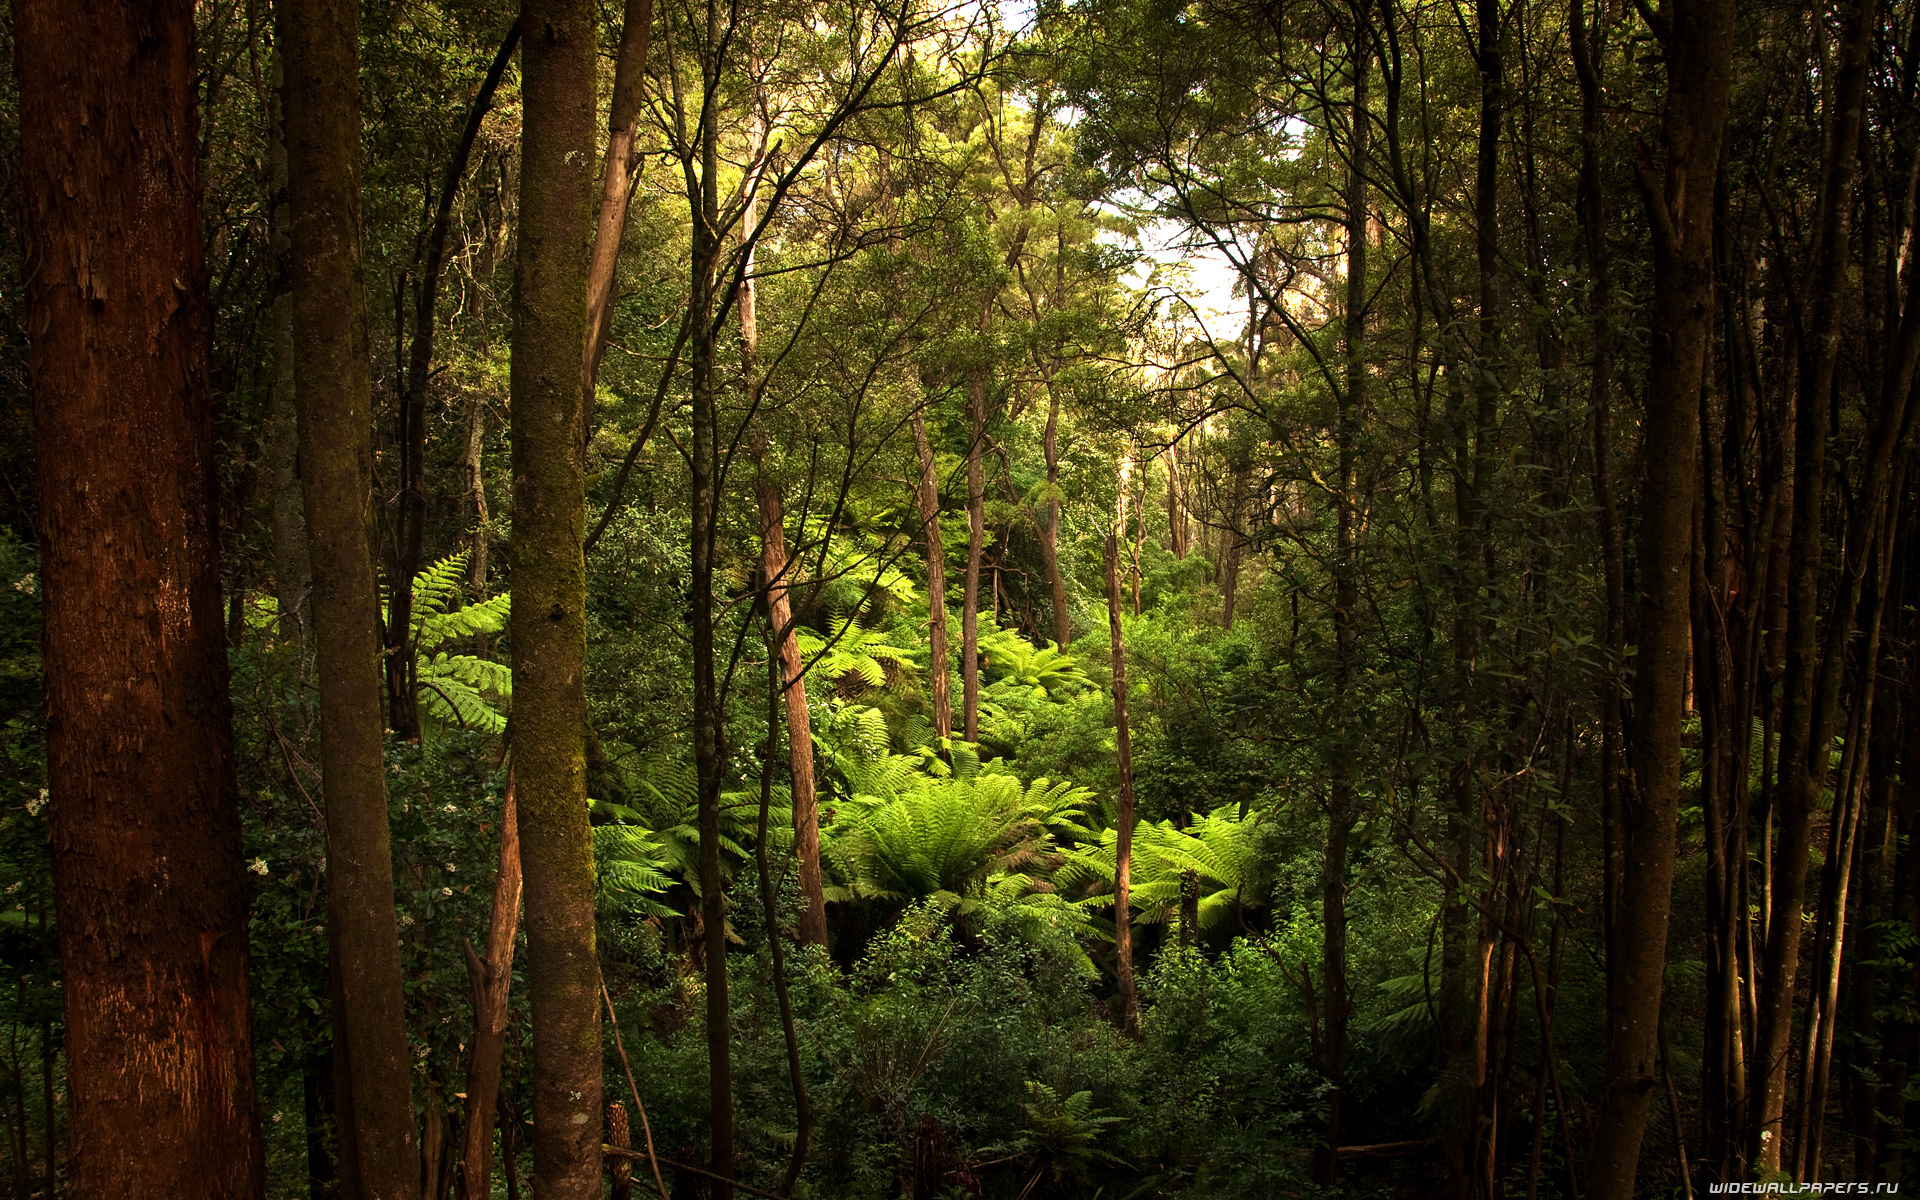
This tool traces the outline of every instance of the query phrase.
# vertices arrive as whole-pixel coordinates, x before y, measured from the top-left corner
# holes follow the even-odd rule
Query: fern
[[[446,557],[421,570],[413,580],[415,677],[424,711],[435,722],[498,736],[507,724],[501,703],[510,700],[512,688],[511,667],[476,655],[440,649],[450,642],[505,632],[510,611],[510,595],[505,593],[475,604],[455,608],[468,559],[465,552]]]

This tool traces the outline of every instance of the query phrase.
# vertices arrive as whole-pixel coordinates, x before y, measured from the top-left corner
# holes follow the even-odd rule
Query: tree
[[[253,1199],[265,1189],[248,990],[249,942],[215,518],[215,443],[208,349],[211,311],[203,252],[193,4],[21,1],[12,8],[21,113],[20,182],[26,230],[27,310],[41,540],[52,871],[60,941],[75,1195]]]
[[[335,995],[336,1059],[347,1067],[334,1086],[348,1187],[367,1197],[401,1197],[419,1192],[411,1084],[389,838],[382,706],[378,683],[381,654],[373,543],[370,358],[360,217],[360,108],[357,7],[325,0],[292,0],[276,10],[286,83],[294,359],[301,467],[312,579],[327,839],[329,920]]]
[[[599,1195],[602,1095],[593,863],[586,797],[584,474],[582,427],[588,252],[593,225],[594,26],[590,7],[581,0],[525,0],[521,12],[523,121],[512,359],[513,538],[510,549],[514,602],[510,621],[514,702],[511,732],[524,886],[533,1035],[534,1186],[543,1198],[581,1198]]]
[[[1705,378],[1712,295],[1713,209],[1696,198],[1712,194],[1727,115],[1733,46],[1733,5],[1724,0],[1674,5],[1663,37],[1668,89],[1661,130],[1662,175],[1643,163],[1642,193],[1654,244],[1653,338],[1641,484],[1639,651],[1634,663],[1632,733],[1633,788],[1622,801],[1620,901],[1608,939],[1606,1068],[1588,1186],[1596,1200],[1623,1200],[1635,1194],[1640,1147],[1655,1079],[1681,789],[1681,736],[1685,705],[1699,433],[1699,394]]]

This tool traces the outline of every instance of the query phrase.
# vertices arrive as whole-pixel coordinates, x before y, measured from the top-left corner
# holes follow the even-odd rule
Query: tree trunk
[[[384,1198],[420,1194],[390,845],[379,674],[380,647],[373,539],[370,351],[364,290],[364,250],[359,223],[361,123],[358,78],[358,8],[342,0],[288,0],[281,9],[279,38],[286,65],[296,371],[307,522],[311,550],[327,832],[329,919],[336,931],[334,972],[341,1000],[350,1113],[342,1113],[341,1129],[351,1131],[362,1196]]]
[[[962,715],[963,737],[969,743],[978,741],[979,672],[978,627],[980,580],[985,533],[984,518],[984,488],[982,462],[986,432],[986,410],[987,374],[984,368],[974,372],[969,385],[967,406],[970,428],[966,462],[969,524],[968,554],[963,595],[962,626]],[[980,324],[983,333],[989,326],[991,305],[983,309]]]
[[[517,21],[507,32],[469,108],[465,125],[442,179],[433,222],[425,236],[416,280],[413,335],[409,345],[401,398],[399,438],[402,488],[394,564],[390,579],[385,659],[389,714],[394,731],[405,739],[418,737],[420,730],[415,685],[416,662],[412,626],[412,583],[422,564],[427,496],[425,471],[427,387],[433,373],[438,287],[445,260],[454,201],[482,123],[519,40],[522,25]]]
[[[601,192],[588,273],[587,341],[584,360],[585,438],[590,439],[597,373],[611,327],[616,292],[618,256],[624,233],[635,174],[640,161],[634,147],[641,110],[653,12],[652,0],[625,0],[621,42],[609,112],[609,139],[602,175]]]
[[[1050,594],[1054,640],[1062,650],[1071,643],[1072,624],[1064,578],[1058,562],[1058,544],[1061,521],[1061,505],[1059,497],[1059,456],[1057,430],[1061,404],[1049,377],[1047,384],[1049,395],[1049,408],[1043,436],[1048,491],[1044,519],[1040,524],[1041,551]]]
[[[586,0],[523,0],[520,218],[510,376],[513,492],[511,562],[514,713],[511,732],[523,868],[533,1042],[534,1191],[544,1200],[580,1200],[600,1194],[601,1067],[593,866],[585,786],[584,461],[580,437],[586,318],[586,252],[592,224],[594,89],[594,15]]]
[[[952,731],[946,595],[945,555],[941,526],[936,463],[923,412],[916,408],[911,419],[920,469],[916,500],[927,546],[928,594],[930,642],[930,682],[935,729],[940,739],[950,738]]]
[[[484,596],[488,586],[489,514],[486,493],[483,456],[487,419],[487,405],[483,396],[476,394],[470,402],[463,463],[468,501],[473,520],[469,551],[468,582],[475,596]]]
[[[1367,82],[1370,66],[1364,32],[1355,30],[1352,97],[1347,127],[1349,172],[1346,201],[1346,287],[1343,336],[1346,365],[1335,434],[1338,457],[1336,535],[1332,572],[1334,576],[1334,721],[1327,831],[1321,874],[1323,942],[1322,953],[1323,1024],[1317,1066],[1323,1082],[1324,1134],[1314,1153],[1315,1182],[1326,1188],[1337,1186],[1342,1095],[1351,997],[1348,981],[1346,900],[1349,841],[1356,818],[1355,711],[1348,697],[1353,682],[1359,604],[1356,436],[1366,400],[1365,336],[1367,295]]]
[[[732,1180],[735,1168],[735,1118],[733,1102],[730,989],[726,932],[726,882],[721,859],[720,805],[726,770],[725,718],[716,673],[714,589],[720,533],[720,448],[718,420],[720,382],[717,378],[716,323],[724,306],[719,271],[724,249],[719,240],[719,117],[714,103],[703,104],[694,143],[699,162],[697,174],[690,169],[688,197],[692,218],[689,312],[690,420],[691,593],[690,597],[694,751],[698,802],[700,913],[703,938],[711,1171],[722,1180]],[[717,78],[723,18],[720,0],[708,0],[705,9],[705,45],[700,65],[704,79]],[[716,1181],[711,1190],[712,1200],[733,1200],[731,1183]]]
[[[804,667],[795,632],[790,595],[792,573],[784,542],[783,507],[777,483],[763,473],[757,482],[763,552],[762,567],[767,583],[770,622],[779,640],[778,646],[792,782],[792,819],[795,837],[794,852],[803,904],[798,932],[801,942],[826,947],[827,935],[813,751]],[[743,318],[750,308],[743,293],[742,308]]]
[[[464,945],[473,992],[475,1014],[473,1040],[466,1083],[463,1161],[464,1196],[469,1200],[491,1200],[491,1154],[508,1019],[508,1003],[522,889],[515,782],[510,770],[501,814],[500,845],[485,959],[475,954],[470,944]]]
[[[1672,6],[1666,49],[1668,94],[1662,128],[1663,176],[1643,166],[1643,193],[1654,236],[1653,342],[1643,449],[1639,650],[1633,678],[1632,789],[1622,800],[1620,900],[1607,960],[1607,1054],[1589,1184],[1591,1200],[1629,1200],[1634,1188],[1656,1065],[1681,782],[1681,743],[1687,670],[1699,410],[1712,296],[1713,190],[1728,105],[1733,19],[1731,0],[1696,0]]]
[[[272,242],[275,259],[275,287],[272,303],[273,339],[273,376],[264,441],[272,511],[272,541],[279,640],[298,648],[301,674],[310,646],[310,595],[312,584],[302,488],[298,472],[293,303],[290,284],[291,255],[288,157],[284,112],[284,51],[274,59],[274,88],[270,101]]]
[[[1751,1088],[1756,1143],[1751,1149],[1754,1162],[1768,1170],[1779,1170],[1785,1130],[1784,1114],[1813,809],[1826,776],[1833,707],[1826,699],[1822,677],[1837,667],[1837,654],[1823,654],[1818,630],[1821,613],[1830,613],[1830,624],[1848,628],[1855,618],[1854,601],[1821,596],[1820,569],[1824,557],[1823,512],[1827,480],[1827,438],[1839,344],[1840,296],[1848,271],[1853,194],[1864,105],[1869,29],[1876,6],[1854,0],[1848,12],[1821,180],[1821,199],[1811,284],[1804,298],[1810,324],[1802,354],[1796,417],[1786,665],[1782,696],[1780,774],[1776,805],[1778,834],[1769,886],[1770,916]],[[1850,553],[1865,554],[1864,543],[1846,546]]]
[[[20,185],[40,529],[51,851],[69,1065],[72,1194],[151,1200],[252,1200],[265,1190],[249,1014],[247,905],[219,585],[210,337],[195,104],[194,6],[184,0],[131,4],[100,0],[15,0],[13,18],[20,113]]]
[[[1123,1029],[1129,1037],[1138,1036],[1138,1007],[1134,975],[1130,897],[1131,852],[1135,820],[1135,804],[1128,710],[1128,690],[1126,660],[1121,625],[1121,592],[1118,573],[1118,529],[1108,535],[1105,544],[1105,579],[1111,652],[1117,766],[1119,774],[1118,808],[1116,818],[1115,907],[1116,965]]]
[[[788,738],[795,856],[803,905],[798,931],[801,942],[824,947],[828,942],[820,851],[820,839],[812,739],[803,661],[797,642],[791,596],[796,567],[785,548],[783,502],[777,480],[764,470],[765,438],[757,438],[753,443],[764,574],[770,623],[777,641]],[[755,244],[747,245],[738,297],[744,375],[751,413],[758,413],[765,383],[758,370],[757,282],[754,277]],[[758,115],[765,97],[756,95],[753,148],[758,163],[743,186],[748,194],[742,222],[743,236],[752,236],[759,218],[758,190],[765,162],[767,133]]]

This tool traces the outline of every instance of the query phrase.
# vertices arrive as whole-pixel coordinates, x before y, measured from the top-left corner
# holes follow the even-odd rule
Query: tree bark
[[[273,341],[273,377],[264,442],[272,511],[272,539],[278,635],[282,641],[298,648],[302,674],[310,642],[312,580],[304,510],[303,490],[298,473],[293,301],[291,291],[289,176],[284,113],[284,53],[275,56],[273,92],[270,101],[272,242],[275,259],[275,287],[272,303]]]
[[[1324,1187],[1337,1186],[1342,1095],[1351,999],[1348,980],[1346,899],[1349,842],[1356,819],[1355,709],[1349,697],[1357,651],[1359,513],[1356,504],[1358,481],[1355,441],[1366,398],[1365,342],[1367,294],[1367,81],[1370,65],[1364,31],[1354,31],[1353,89],[1348,120],[1348,174],[1346,204],[1346,294],[1342,336],[1346,362],[1335,433],[1337,452],[1336,539],[1332,568],[1334,579],[1334,721],[1327,831],[1321,872],[1323,1022],[1316,1063],[1324,1086],[1323,1139],[1314,1151],[1314,1181]]]
[[[264,1193],[264,1155],[257,1114],[248,996],[247,905],[219,585],[208,285],[203,262],[193,5],[185,1],[18,0],[13,4],[29,349],[40,524],[51,853],[70,1084],[71,1194],[151,1200],[253,1200]]]
[[[930,642],[930,683],[935,730],[941,739],[950,738],[952,731],[946,590],[945,555],[941,526],[936,463],[923,411],[916,409],[911,420],[920,470],[916,501],[927,547],[928,594]]]
[[[463,1161],[464,1194],[468,1200],[491,1200],[491,1154],[508,1019],[508,1004],[522,888],[514,775],[510,771],[502,809],[499,852],[485,959],[475,954],[470,944],[464,946],[473,990],[475,1014],[473,1040],[466,1083]]]
[[[1044,519],[1040,525],[1041,551],[1050,594],[1054,640],[1062,650],[1071,643],[1072,622],[1064,578],[1059,565],[1058,544],[1061,521],[1061,506],[1058,489],[1059,479],[1058,425],[1060,413],[1060,400],[1048,378],[1049,407],[1043,435],[1043,451],[1045,459],[1048,491]]]
[[[533,1043],[534,1191],[544,1200],[581,1200],[599,1195],[602,1092],[593,866],[585,786],[584,454],[580,438],[586,319],[586,265],[592,218],[594,91],[594,15],[586,0],[524,0],[521,11],[523,119],[519,203],[520,219],[510,380],[513,489],[512,581],[513,717],[511,734],[523,868]]]
[[[1629,1200],[1634,1187],[1656,1065],[1681,782],[1681,743],[1687,670],[1699,413],[1712,294],[1713,190],[1728,107],[1733,25],[1732,0],[1696,0],[1672,5],[1666,41],[1668,92],[1662,126],[1663,174],[1642,163],[1642,190],[1654,237],[1653,339],[1644,437],[1641,511],[1639,652],[1633,673],[1632,790],[1623,798],[1620,899],[1607,962],[1607,1054],[1589,1184],[1591,1200]]]
[[[725,251],[719,239],[719,115],[711,101],[701,107],[693,149],[698,158],[697,173],[689,163],[687,196],[692,220],[689,311],[690,420],[691,594],[690,598],[694,749],[698,807],[700,906],[705,974],[709,1136],[714,1200],[732,1200],[735,1163],[735,1121],[732,1078],[730,989],[726,932],[726,882],[721,859],[720,806],[726,768],[725,720],[716,671],[714,589],[720,532],[720,445],[718,428],[717,321],[722,310],[720,266]],[[705,9],[705,38],[700,67],[705,81],[719,77],[723,19],[719,0],[708,0]]]
[[[1138,1036],[1139,1019],[1132,950],[1130,895],[1131,855],[1135,816],[1135,803],[1128,709],[1126,661],[1121,624],[1121,592],[1118,574],[1118,529],[1105,539],[1105,580],[1111,652],[1116,748],[1119,783],[1116,834],[1115,900],[1116,968],[1124,1032],[1131,1037]]]
[[[287,79],[295,360],[307,524],[311,550],[327,837],[329,920],[336,930],[334,971],[341,1003],[349,1113],[342,1113],[341,1128],[350,1131],[362,1197],[418,1196],[420,1188],[390,848],[378,666],[381,653],[373,542],[370,339],[364,291],[364,247],[360,227],[361,122],[358,77],[358,7],[345,0],[287,0],[278,11]]]
[[[588,272],[587,340],[584,360],[585,436],[590,438],[597,372],[610,333],[616,292],[618,258],[639,160],[634,147],[641,112],[653,14],[652,0],[625,0],[621,42],[609,112],[609,141],[602,173],[602,185]]]
[[[1826,776],[1833,708],[1822,679],[1837,667],[1837,653],[1823,655],[1819,631],[1820,614],[1831,613],[1830,624],[1848,628],[1856,616],[1852,599],[1822,598],[1820,586],[1829,417],[1839,345],[1839,298],[1849,269],[1851,221],[1865,94],[1869,31],[1874,5],[1855,0],[1848,10],[1822,174],[1819,219],[1811,284],[1801,300],[1808,320],[1795,419],[1794,506],[1790,539],[1785,677],[1782,691],[1780,775],[1776,804],[1778,836],[1769,885],[1770,914],[1749,1105],[1755,1115],[1752,1159],[1766,1170],[1779,1170],[1785,1130],[1784,1112],[1813,811]],[[1864,539],[1845,549],[1865,555]]]
[[[803,904],[798,931],[802,943],[826,947],[827,934],[813,750],[803,660],[798,646],[790,596],[792,566],[784,545],[783,508],[778,485],[764,473],[756,480],[763,550],[762,568],[767,581],[769,616],[778,644],[791,777],[795,861]],[[742,318],[750,307],[742,294]]]
[[[385,652],[389,715],[395,732],[404,738],[418,737],[420,731],[415,686],[416,667],[412,637],[412,585],[422,565],[426,503],[425,465],[427,388],[433,373],[438,288],[445,261],[453,204],[482,123],[519,40],[521,24],[516,22],[507,32],[469,108],[465,125],[442,179],[433,222],[427,231],[415,286],[415,313],[401,399],[399,432],[402,487],[395,560],[390,580]]]
[[[966,462],[969,524],[968,554],[963,595],[962,626],[962,717],[963,739],[970,743],[978,740],[979,673],[978,626],[981,569],[985,535],[983,466],[982,462],[986,432],[986,397],[988,378],[983,367],[973,374],[969,386],[967,407],[970,431]],[[991,303],[982,310],[980,325],[983,334],[990,325]]]

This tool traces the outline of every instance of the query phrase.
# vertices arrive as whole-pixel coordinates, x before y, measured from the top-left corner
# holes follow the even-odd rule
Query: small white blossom
[[[452,889],[449,887],[444,887],[440,889],[440,894],[444,897],[451,897],[453,893]]]
[[[27,812],[32,816],[38,816],[48,802],[49,792],[47,788],[42,788],[35,799],[28,800],[25,805]]]
[[[272,1122],[277,1124],[283,1120],[283,1113],[279,1112],[275,1112],[272,1116]]]
[[[14,591],[27,595],[33,595],[37,589],[37,582],[35,573],[30,572],[11,585]]]
[[[454,863],[448,862],[444,864],[445,871],[451,873],[456,871],[456,867]]]
[[[444,804],[442,811],[448,814],[455,814],[458,810],[456,805],[450,803],[445,805]]]
[[[401,914],[398,918],[398,923],[401,928],[411,927],[415,923],[412,916],[405,914]]]
[[[20,891],[23,885],[22,881],[16,881],[7,887],[6,893],[10,895]]]
[[[255,858],[248,868],[251,872],[264,877],[269,874],[269,868],[264,858]]]

